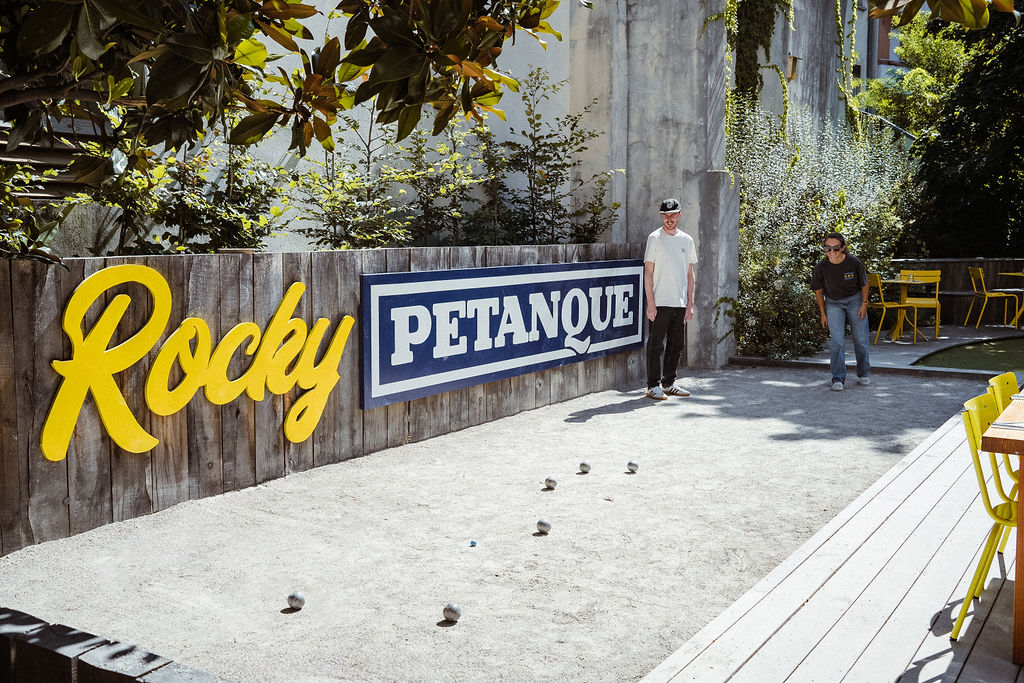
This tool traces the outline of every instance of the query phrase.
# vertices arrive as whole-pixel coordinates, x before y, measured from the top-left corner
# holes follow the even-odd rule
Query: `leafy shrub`
[[[29,167],[19,164],[0,164],[0,258],[26,258],[47,261],[56,260],[47,244],[47,239],[67,214],[70,206],[59,212],[52,206],[38,206],[27,198],[27,193],[38,188],[41,178],[33,173]],[[47,175],[56,175],[56,171],[46,171]]]
[[[736,101],[730,105],[727,127],[727,163],[739,186],[740,202],[738,297],[720,300],[718,311],[731,318],[739,352],[745,355],[778,358],[806,356],[819,350],[828,333],[821,329],[814,295],[809,286],[811,267],[823,257],[822,245],[825,234],[836,231],[845,235],[851,250],[871,270],[885,270],[903,226],[897,215],[901,194],[894,191],[911,170],[903,152],[886,140],[858,139],[840,123],[821,122],[803,109],[791,111],[785,124],[750,102]]]
[[[325,161],[311,169],[293,175],[292,188],[297,196],[295,207],[300,217],[312,221],[296,229],[317,247],[327,249],[373,248],[400,245],[411,240],[408,218],[394,195],[394,187],[410,178],[410,174],[397,167],[398,149],[393,144],[393,127],[378,125],[370,115],[365,127],[356,116],[349,114],[341,118],[355,139],[351,144],[343,145],[343,153],[336,150],[325,153]]]
[[[104,178],[98,186],[69,200],[77,204],[93,203],[118,209],[111,225],[102,231],[111,233],[114,242],[112,254],[203,253],[225,248],[264,249],[266,239],[279,224],[289,202],[284,189],[286,179],[280,170],[235,147],[224,151],[221,143],[214,143],[189,156],[171,157],[151,163],[147,168],[135,168]]]

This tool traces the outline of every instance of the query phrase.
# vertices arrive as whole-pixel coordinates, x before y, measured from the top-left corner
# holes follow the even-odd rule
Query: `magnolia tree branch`
[[[106,100],[101,94],[94,91],[79,88],[80,83],[76,83],[58,86],[44,86],[23,90],[19,92],[5,92],[0,88],[0,109],[4,109],[29,102],[71,100],[98,102],[105,102]]]

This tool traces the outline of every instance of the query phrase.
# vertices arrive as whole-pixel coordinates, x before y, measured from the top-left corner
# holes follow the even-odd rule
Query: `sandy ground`
[[[747,590],[985,386],[983,380],[877,375],[869,388],[851,383],[843,394],[828,391],[826,370],[747,368],[698,373],[684,380],[694,397],[653,403],[637,389],[602,392],[435,439],[330,466],[19,551],[0,559],[0,604],[138,646],[226,678],[244,681],[449,681],[532,680],[619,681],[640,678]],[[442,622],[442,607],[451,600],[462,606],[462,618],[455,626]],[[302,611],[287,611],[286,596],[298,588],[308,600]],[[549,536],[535,533],[539,517],[552,521]],[[559,481],[552,492],[542,488],[547,475]],[[625,472],[630,458],[641,465],[636,475]],[[577,474],[582,459],[593,465],[590,474]]]

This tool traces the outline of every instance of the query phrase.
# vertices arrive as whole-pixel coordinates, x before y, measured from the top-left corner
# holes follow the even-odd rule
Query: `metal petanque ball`
[[[631,460],[627,464],[627,468],[629,472],[634,473],[638,471],[639,465],[636,461]]]
[[[554,489],[557,485],[557,480],[551,477],[547,477],[544,481],[545,487],[548,489]]]
[[[585,474],[589,473],[591,469],[591,465],[587,462],[581,462],[579,465],[579,471]]]
[[[287,600],[289,607],[296,610],[300,610],[304,607],[305,601],[304,595],[298,591],[294,591],[288,596]]]
[[[443,610],[443,615],[445,620],[451,622],[457,622],[461,616],[461,608],[455,603],[448,603]]]
[[[542,534],[547,534],[551,531],[552,525],[548,520],[544,519],[540,519],[537,523],[537,527],[538,531]]]

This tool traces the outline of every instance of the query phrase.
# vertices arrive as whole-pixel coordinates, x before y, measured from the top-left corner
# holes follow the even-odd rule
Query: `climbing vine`
[[[732,15],[736,18],[731,28],[727,20],[727,43],[734,56],[735,89],[741,94],[757,97],[763,86],[762,67],[759,57],[763,51],[766,63],[771,62],[771,46],[777,15],[783,13],[788,17],[789,26],[793,26],[793,0],[727,0],[726,16]]]
[[[839,63],[836,69],[837,73],[837,87],[839,96],[845,106],[846,119],[852,131],[859,136],[862,132],[861,118],[857,116],[856,95],[855,90],[856,84],[853,74],[853,67],[857,57],[853,47],[856,43],[857,2],[849,3],[851,7],[851,15],[848,22],[850,28],[848,33],[844,30],[843,11],[843,0],[836,0],[835,11]]]

